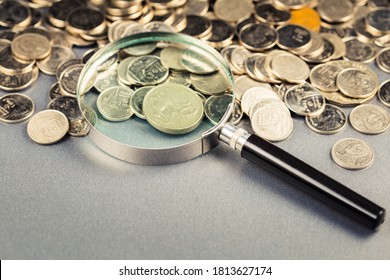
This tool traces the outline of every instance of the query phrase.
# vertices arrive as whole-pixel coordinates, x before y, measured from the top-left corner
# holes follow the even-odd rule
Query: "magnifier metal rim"
[[[190,160],[203,154],[211,150],[219,144],[218,136],[221,129],[229,120],[232,113],[232,106],[230,106],[222,120],[215,126],[203,133],[201,137],[181,145],[164,148],[141,148],[122,143],[113,139],[100,131],[92,125],[89,137],[99,148],[116,158],[132,163],[147,165],[155,165],[174,164]],[[94,71],[89,69],[95,69],[115,53],[122,49],[135,45],[159,41],[188,45],[207,52],[215,58],[223,68],[229,79],[232,85],[233,93],[232,101],[234,101],[234,81],[233,76],[227,64],[222,57],[216,50],[199,40],[187,35],[167,32],[145,32],[125,37],[115,42],[111,43],[94,54],[86,65],[81,73],[77,88],[77,98],[81,107],[83,94],[82,89],[82,82],[86,79],[93,79]]]

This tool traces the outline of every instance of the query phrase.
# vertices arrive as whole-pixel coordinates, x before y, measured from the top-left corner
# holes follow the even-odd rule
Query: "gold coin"
[[[17,37],[12,41],[11,46],[12,53],[18,58],[28,61],[35,60],[43,59],[50,55],[51,51],[51,47],[50,40],[46,37],[42,35],[33,33],[26,33]]]
[[[291,13],[291,18],[290,23],[293,24],[302,26],[311,31],[317,32],[321,31],[320,30],[321,19],[319,15],[314,9],[310,8],[306,7],[308,8],[304,8],[297,10],[292,10]]]

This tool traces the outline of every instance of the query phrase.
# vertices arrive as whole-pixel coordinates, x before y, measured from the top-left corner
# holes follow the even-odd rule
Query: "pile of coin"
[[[323,134],[338,133],[346,127],[347,117],[340,107],[361,105],[369,102],[378,94],[379,100],[387,107],[390,103],[390,80],[380,84],[377,75],[366,65],[375,60],[378,67],[386,73],[390,73],[390,27],[388,23],[390,8],[388,1],[372,0],[243,0],[169,0],[163,1],[143,0],[76,0],[48,1],[41,0],[17,1],[3,0],[0,4],[0,26],[5,27],[0,32],[0,91],[20,91],[30,86],[38,77],[39,71],[49,75],[55,75],[59,81],[50,88],[50,99],[60,98],[72,108],[75,96],[75,85],[82,66],[100,47],[129,35],[152,31],[181,32],[202,40],[221,52],[235,75],[235,122],[239,122],[243,110],[251,120],[253,131],[270,141],[281,141],[289,136],[292,129],[290,111],[296,116],[305,116],[306,123],[312,130]],[[210,108],[227,108],[232,91],[222,83],[221,88],[215,88],[213,81],[219,72],[204,66],[201,74],[195,69],[183,68],[182,59],[175,59],[175,48],[152,44],[128,48],[98,69],[96,82],[91,85],[103,97],[112,95],[105,92],[115,88],[132,92],[131,114],[141,117],[146,117],[140,109],[147,93],[161,86],[181,84],[197,94],[203,100],[205,113],[214,125],[222,116]],[[162,79],[147,84],[135,71],[147,59],[152,59],[165,71]],[[386,129],[387,114],[370,107],[367,114],[353,114],[363,119],[378,115],[383,116],[384,124],[375,131],[382,132]],[[76,59],[71,46],[95,46],[81,59]],[[259,127],[267,127],[274,131],[278,126],[285,132],[277,136],[264,134]],[[356,125],[351,126],[362,133],[370,133]],[[92,118],[97,119],[89,108],[84,108]],[[65,109],[65,105],[51,106]],[[210,96],[206,102],[204,95]]]

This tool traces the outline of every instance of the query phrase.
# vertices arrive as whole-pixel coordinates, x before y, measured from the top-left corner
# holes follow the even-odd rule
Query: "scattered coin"
[[[390,126],[390,114],[383,108],[379,106],[371,104],[365,104],[357,107],[352,110],[350,114],[350,122],[353,128],[362,133],[367,134],[379,134],[385,132]]]
[[[311,117],[307,116],[306,119],[306,123],[310,129],[318,133],[323,134],[335,134],[341,131],[346,128],[347,122],[347,118],[343,110],[336,106],[328,104],[326,104],[324,111],[319,115],[315,117]]]
[[[33,100],[29,97],[25,95],[21,94],[7,94],[0,97],[0,121],[2,122],[15,124],[13,123],[19,123],[24,121],[30,118],[34,112],[35,106]]]
[[[352,138],[346,138],[348,139],[343,139],[334,144],[331,153],[333,159],[337,164],[343,168],[351,170],[357,170],[364,169],[368,167],[373,163],[374,159],[374,152],[371,146],[365,142],[361,140]]]
[[[386,80],[381,86],[378,93],[379,98],[382,103],[388,107],[390,107],[390,80]]]
[[[384,48],[386,49],[382,49],[378,54],[376,58],[376,63],[379,68],[383,71],[387,73],[390,73],[390,48]]]
[[[379,88],[379,82],[377,76],[369,72],[352,68],[348,68],[350,69],[345,69],[340,72],[337,76],[336,82],[337,86],[344,95],[355,98],[367,98],[371,96],[375,95]]]

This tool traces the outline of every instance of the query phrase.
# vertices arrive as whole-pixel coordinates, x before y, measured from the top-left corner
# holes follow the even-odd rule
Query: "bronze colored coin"
[[[30,33],[26,33],[16,37],[12,42],[11,47],[12,53],[18,58],[28,61],[46,58],[51,52],[51,45],[49,40],[45,36],[38,34]]]
[[[8,94],[0,97],[0,121],[3,122],[13,124],[22,122],[26,120],[31,117],[35,110],[35,106],[33,100],[29,97],[25,95],[21,94]]]
[[[311,31],[315,32],[319,32],[320,30],[321,24],[321,20],[319,14],[313,9],[308,7],[297,10],[295,10],[291,11],[291,20],[288,22],[291,24],[302,26]]]
[[[217,0],[215,4],[214,5],[214,12],[217,17],[222,20],[229,22],[236,22],[240,20],[249,16],[252,12],[253,8],[252,4],[248,1],[236,0]]]
[[[375,73],[367,71],[360,70],[355,68],[348,68],[350,69],[345,69],[341,71],[338,75],[336,80],[337,86],[342,93],[350,97],[357,98],[368,98],[376,94],[379,88],[379,82],[378,78]]]
[[[240,43],[248,49],[254,51],[263,51],[272,48],[276,43],[278,39],[278,34],[273,28],[266,24],[261,23],[259,24],[251,24],[242,29],[239,35]]]

